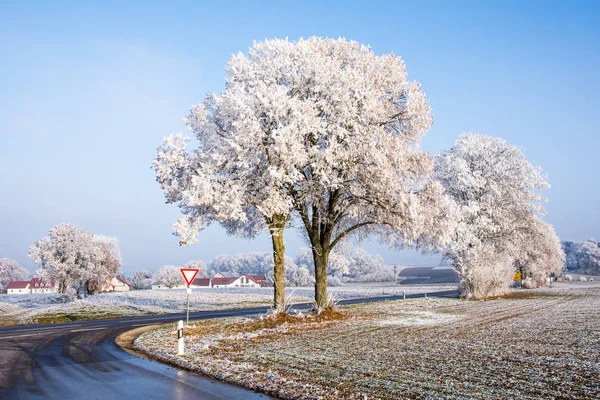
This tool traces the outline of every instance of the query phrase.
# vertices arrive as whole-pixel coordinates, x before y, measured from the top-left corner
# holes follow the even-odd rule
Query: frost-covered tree
[[[567,270],[571,271],[575,271],[579,269],[578,258],[578,252],[582,244],[582,243],[578,242],[568,241],[563,241],[562,244],[566,257],[566,266]]]
[[[186,122],[198,141],[196,149],[190,152],[185,149],[189,140],[181,135],[167,137],[159,150],[152,167],[157,172],[157,180],[165,192],[168,203],[177,203],[185,217],[175,224],[175,233],[180,237],[180,244],[195,243],[198,232],[213,222],[222,223],[228,233],[246,237],[254,237],[258,232],[265,231],[270,233],[273,248],[274,270],[274,310],[284,310],[284,271],[285,259],[283,237],[284,230],[291,217],[292,203],[284,189],[291,166],[291,156],[295,149],[287,146],[278,129],[277,114],[279,106],[277,99],[267,95],[265,82],[256,76],[256,67],[252,73],[242,65],[244,61],[238,56],[233,56],[226,69],[230,76],[222,93],[218,95],[208,95],[203,103],[192,108]]]
[[[0,292],[5,291],[7,286],[9,282],[13,281],[17,281],[26,280],[29,276],[29,271],[22,267],[14,260],[7,258],[0,258]]]
[[[453,232],[451,244],[446,248],[446,254],[452,261],[459,275],[462,296],[477,298],[505,294],[508,290],[514,268],[514,262],[519,253],[519,245],[528,239],[535,217],[546,213],[541,203],[545,200],[538,191],[549,187],[539,167],[531,166],[521,150],[508,144],[502,139],[481,135],[463,134],[457,140],[453,148],[439,155],[436,165],[436,178],[444,187],[448,196],[454,201],[459,211],[459,219]]]
[[[400,58],[392,55],[376,56],[368,47],[343,39],[310,38],[296,42],[284,40],[268,40],[254,44],[247,54],[236,54],[229,63],[230,78],[227,88],[228,113],[220,112],[219,124],[235,123],[235,131],[243,131],[243,137],[268,154],[270,162],[280,166],[268,184],[286,204],[290,196],[309,240],[316,274],[315,293],[317,307],[324,308],[327,303],[327,279],[330,252],[351,234],[358,239],[375,232],[390,243],[413,243],[424,235],[444,232],[445,224],[436,206],[442,198],[440,185],[429,181],[433,171],[433,159],[417,147],[431,123],[430,108],[418,83],[408,81],[405,66]],[[222,110],[220,99],[212,101]],[[232,130],[226,124],[223,135]],[[240,142],[227,134],[227,140]]]
[[[87,292],[90,294],[96,294],[101,292],[106,286],[118,273],[121,268],[122,260],[119,246],[117,238],[103,235],[93,235],[93,244],[96,248],[97,254],[95,262],[91,263],[91,267],[89,273],[89,277],[86,283]]]
[[[597,243],[594,239],[590,239],[582,244],[578,250],[577,255],[579,272],[586,274],[595,275],[600,275],[600,248]]]
[[[394,278],[393,270],[389,267],[385,267],[383,258],[379,255],[371,254],[365,250],[360,248],[357,248],[350,253],[349,258],[348,272],[344,274],[343,281],[346,282],[374,282],[389,281]]]
[[[173,265],[165,265],[154,274],[154,282],[157,284],[162,285],[170,289],[177,286],[181,285],[185,285],[185,281],[180,271],[180,267]]]
[[[40,268],[36,273],[43,278],[57,280],[59,293],[64,293],[70,287],[87,294],[88,283],[93,282],[100,285],[108,279],[112,278],[120,266],[120,257],[116,239],[102,236],[96,236],[91,232],[78,228],[71,224],[60,224],[50,230],[49,235],[35,242],[29,249],[29,255]]]
[[[523,287],[528,288],[532,288],[544,286],[549,278],[562,275],[565,267],[565,254],[562,248],[560,240],[551,225],[535,217],[533,224],[529,233],[525,235],[525,239],[520,244],[519,255],[516,261],[516,265],[522,275]]]
[[[314,283],[314,277],[309,269],[306,265],[301,265],[299,266],[294,264],[295,268],[292,267],[288,268],[286,264],[286,283],[289,282],[289,284],[298,287],[303,286],[307,286]]]
[[[184,266],[184,268],[189,268],[198,269],[199,271],[197,275],[198,278],[207,277],[208,277],[207,271],[207,267],[205,262],[201,260],[192,260],[187,262]]]
[[[141,270],[135,272],[131,278],[131,282],[134,287],[134,289],[139,290],[150,289],[152,285],[152,275],[149,271],[145,270]]]

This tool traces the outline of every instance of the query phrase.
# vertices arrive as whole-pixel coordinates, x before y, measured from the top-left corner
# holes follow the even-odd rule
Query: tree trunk
[[[275,230],[271,234],[273,248],[274,268],[274,308],[276,313],[283,312],[285,311],[285,266],[284,261],[285,249],[283,241],[283,228]]]
[[[313,252],[313,257],[315,268],[315,301],[318,313],[328,308],[327,283],[327,273],[329,250],[323,250],[321,246],[315,247],[314,244],[312,248]]]

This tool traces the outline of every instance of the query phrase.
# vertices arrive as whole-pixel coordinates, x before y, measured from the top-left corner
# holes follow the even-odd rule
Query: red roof
[[[127,281],[124,277],[120,276],[116,276],[116,279],[125,284],[131,289],[133,289],[133,285]]]
[[[218,278],[213,278],[212,283],[213,286],[218,285],[228,285],[238,279],[239,278],[220,278],[216,277]]]
[[[257,283],[262,284],[266,283],[266,276],[263,274],[259,274],[253,275],[249,274],[245,274],[245,276]]]
[[[42,281],[41,278],[35,277],[30,281],[30,288],[34,289],[53,288],[54,288],[55,284],[55,280],[53,278],[49,281]]]
[[[211,279],[209,278],[197,278],[192,282],[191,286],[204,286],[209,287]]]
[[[30,282],[28,281],[12,281],[14,282],[9,282],[7,286],[7,289],[26,289],[28,286]]]

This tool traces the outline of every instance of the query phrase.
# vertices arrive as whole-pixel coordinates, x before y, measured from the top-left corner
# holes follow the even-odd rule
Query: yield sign
[[[199,271],[199,269],[187,268],[180,268],[180,272],[181,272],[188,286],[190,286]]]

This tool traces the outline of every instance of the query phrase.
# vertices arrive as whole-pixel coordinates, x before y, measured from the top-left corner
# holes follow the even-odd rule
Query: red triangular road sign
[[[180,268],[180,272],[181,272],[188,286],[191,285],[199,271],[199,269],[187,268]]]

